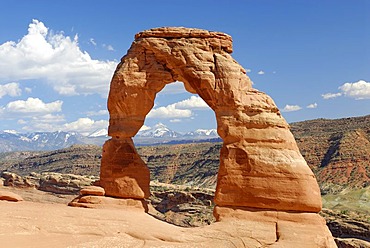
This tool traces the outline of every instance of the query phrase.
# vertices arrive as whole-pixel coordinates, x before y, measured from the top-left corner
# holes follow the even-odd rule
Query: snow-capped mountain
[[[74,144],[81,144],[80,137],[81,135],[75,132],[64,132],[60,131],[52,132],[36,132],[23,134],[15,131],[9,130],[0,131],[0,152],[14,151],[37,150],[51,150],[63,148],[70,146]]]
[[[156,138],[176,138],[182,136],[181,134],[172,130],[171,130],[165,125],[161,123],[157,123],[153,128],[149,128],[145,130],[139,131],[136,136],[139,137],[144,137],[149,138],[147,137]]]
[[[200,129],[190,132],[184,134],[174,131],[170,129],[165,125],[161,123],[157,123],[154,127],[146,127],[142,130],[138,132],[134,139],[135,143],[139,145],[162,144],[170,144],[195,142],[208,141],[219,141],[219,137],[217,133],[216,129]]]
[[[191,136],[195,137],[197,136],[214,137],[218,137],[217,130],[218,129],[197,129],[197,130],[189,132],[188,132],[183,136]]]
[[[12,130],[8,130],[0,131],[0,152],[21,151],[50,150],[54,150],[64,148],[76,144],[88,144],[103,145],[105,141],[111,138],[106,134],[108,133],[107,129],[98,129],[86,136],[84,136],[76,132],[66,132],[62,131],[50,132],[44,132],[22,133]],[[145,126],[134,138],[135,143],[139,145],[145,145],[171,143],[182,143],[206,141],[213,141],[219,138],[216,129],[198,129],[194,131],[183,134],[172,130],[162,123],[159,123],[152,127]]]

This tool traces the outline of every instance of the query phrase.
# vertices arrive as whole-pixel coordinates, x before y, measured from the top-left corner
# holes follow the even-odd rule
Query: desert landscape
[[[38,1],[1,1],[0,31],[0,247],[26,248],[31,247],[110,247],[299,248],[370,248],[370,35],[369,0],[306,1],[219,0],[155,1]]]
[[[233,49],[231,36],[223,33],[191,28],[165,27],[147,30],[136,34],[134,42],[117,67],[112,79],[108,98],[109,124],[108,134],[111,138],[102,147],[77,145],[57,151],[41,152],[22,151],[1,154],[2,184],[0,195],[1,219],[1,244],[5,246],[24,247],[275,247],[369,247],[369,231],[369,116],[336,120],[317,120],[288,124],[271,98],[266,94],[253,88],[245,69],[230,55]],[[135,148],[133,138],[143,126],[146,117],[153,107],[156,94],[168,84],[180,80],[187,91],[199,95],[214,112],[217,120],[217,132],[223,142]]]
[[[97,211],[102,211],[108,215],[125,212],[112,206],[104,210],[89,210],[86,214],[66,205],[77,197],[81,188],[91,185],[99,179],[100,160],[102,147],[93,145],[75,145],[68,148],[47,152],[15,152],[3,153],[1,159],[2,181],[6,186],[1,187],[1,191],[12,192],[22,197],[24,202],[10,202],[3,205],[3,216],[4,232],[18,235],[16,239],[9,239],[4,235],[1,240],[22,247],[28,247],[30,239],[33,235],[46,235],[47,232],[51,232],[49,239],[34,239],[35,246],[46,247],[53,242],[56,247],[73,246],[77,247],[96,246],[108,246],[125,247],[120,242],[122,237],[113,232],[103,230],[105,225],[116,225],[107,221],[103,226],[100,222],[101,229],[88,229],[95,225],[82,226],[87,219],[94,219]],[[369,164],[369,156],[363,156],[369,149],[364,149],[357,155],[353,147],[333,157],[338,169],[355,171],[351,173],[337,173],[331,182],[320,176],[321,170],[329,170],[330,168],[320,166],[327,153],[335,153],[330,148],[331,137],[342,137],[351,132],[369,133],[369,116],[332,120],[315,120],[291,124],[291,129],[305,158],[317,177],[322,193],[323,209],[320,213],[324,218],[339,247],[368,247],[370,222],[369,217],[369,180],[363,177],[361,166]],[[142,146],[137,148],[140,155],[148,166],[151,174],[151,190],[149,216],[145,217],[155,224],[159,220],[180,227],[203,227],[215,222],[213,215],[213,200],[216,183],[221,143],[195,143],[188,144],[153,146]],[[75,230],[70,232],[56,233],[53,226],[48,224],[48,219],[55,220],[55,216],[39,217],[50,208],[50,215],[60,211],[66,215],[68,211],[79,211],[83,218],[73,223],[64,216],[58,216],[59,230]],[[207,247],[207,238],[190,246]],[[134,209],[127,216],[142,216],[142,212]],[[186,240],[177,240],[176,246],[181,244],[186,247]],[[224,235],[225,245],[230,237],[218,232],[217,237]],[[131,237],[131,245],[142,242]],[[319,153],[304,152],[308,149],[323,151]],[[357,162],[348,163],[348,154],[353,154],[350,160]],[[121,221],[129,226],[125,216]],[[356,142],[356,135],[353,140],[345,140],[351,143]],[[44,234],[35,227],[44,228]],[[369,167],[364,167],[365,172],[369,173]],[[163,240],[163,246],[170,241]],[[34,222],[24,222],[25,218]],[[10,210],[18,213],[8,214]],[[22,211],[30,215],[23,216]],[[12,226],[19,228],[13,231]],[[19,216],[17,221],[13,216]],[[39,208],[44,209],[40,214]],[[18,204],[25,204],[21,208]],[[166,231],[162,237],[166,237]],[[122,234],[126,231],[121,229]],[[365,139],[370,139],[365,135]]]

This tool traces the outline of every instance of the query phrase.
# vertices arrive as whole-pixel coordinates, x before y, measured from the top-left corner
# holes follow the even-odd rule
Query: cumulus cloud
[[[100,120],[96,121],[89,118],[79,118],[79,119],[73,122],[69,123],[65,123],[60,129],[60,130],[67,131],[73,131],[78,132],[83,135],[87,135],[94,131],[95,130],[100,129],[107,128],[109,123],[107,120]]]
[[[370,82],[367,82],[363,80],[359,80],[358,82],[350,83],[346,83],[339,87],[339,88],[342,92],[343,95],[349,97],[354,98],[357,100],[366,99],[370,99]]]
[[[266,73],[262,70],[261,69],[258,73],[258,75],[264,75]]]
[[[193,114],[192,110],[204,110],[209,109],[208,105],[198,96],[191,96],[191,97],[182,101],[171,104],[164,107],[164,106],[152,109],[147,116],[149,118],[162,118],[176,120],[173,122],[179,122],[175,119],[186,118],[191,117]]]
[[[88,53],[80,49],[77,35],[73,38],[66,36],[62,33],[56,33],[52,32],[41,22],[37,20],[33,20],[29,25],[28,32],[23,38],[16,42],[11,40],[0,45],[0,79],[16,81],[20,80],[35,79],[43,81],[52,86],[54,90],[63,95],[93,94],[96,93],[106,97],[108,92],[109,83],[117,62],[113,61],[102,61],[92,59]]]
[[[5,106],[0,108],[0,115],[12,114],[35,115],[41,115],[50,114],[55,112],[59,112],[63,109],[62,108],[63,101],[58,100],[50,103],[45,103],[41,100],[38,98],[33,98],[31,97],[26,100],[19,100],[10,102]]]
[[[13,82],[12,83],[4,84],[5,85],[0,85],[0,98],[2,98],[4,96],[8,95],[12,97],[20,96],[22,91],[19,85],[19,83]]]
[[[60,115],[54,115],[49,114],[36,118],[34,117],[28,120],[24,120],[22,119],[18,121],[19,124],[23,124],[22,130],[27,131],[46,131],[50,132],[55,131],[64,131],[77,132],[83,135],[88,135],[94,131],[100,129],[107,128],[109,123],[107,120],[100,120],[96,121],[89,118],[80,118],[77,120],[72,122],[66,123],[64,117]]]
[[[192,116],[192,111],[188,109],[178,109],[176,108],[176,104],[172,104],[165,107],[161,107],[154,109],[151,110],[147,116],[149,118],[165,118],[163,119],[170,118],[186,118]]]
[[[314,103],[310,104],[306,107],[312,109],[317,108],[318,104],[317,103]]]
[[[196,109],[209,109],[209,107],[205,102],[203,99],[198,96],[191,96],[190,98],[179,102],[175,103],[176,108],[181,109],[189,109],[187,108]]]
[[[327,94],[322,94],[323,99],[327,100],[328,99],[332,99],[338,97],[342,95],[342,93],[325,93]]]
[[[286,105],[282,110],[282,112],[290,112],[297,111],[303,109],[298,105]]]

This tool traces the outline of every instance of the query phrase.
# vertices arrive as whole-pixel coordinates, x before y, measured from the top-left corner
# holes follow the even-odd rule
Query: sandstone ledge
[[[140,210],[144,212],[148,212],[148,207],[147,203],[143,200],[133,199],[128,199],[108,197],[104,196],[88,195],[83,195],[85,196],[80,196],[71,201],[68,205],[69,206],[73,207],[92,208],[101,209],[108,208],[135,209]]]

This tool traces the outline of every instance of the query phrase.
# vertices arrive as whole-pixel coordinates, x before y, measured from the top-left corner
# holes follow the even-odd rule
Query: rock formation
[[[315,223],[309,233],[321,235],[320,243],[335,246],[325,224],[316,213],[321,210],[320,192],[316,179],[301,155],[289,127],[271,98],[264,93],[252,88],[252,83],[246,74],[246,70],[232,58],[232,38],[227,34],[197,29],[181,28],[157,28],[138,33],[130,48],[119,64],[112,78],[108,100],[108,108],[110,115],[109,134],[112,138],[104,144],[100,177],[100,184],[105,190],[107,196],[140,199],[149,197],[149,170],[136,151],[132,139],[142,126],[146,116],[154,105],[155,96],[168,84],[177,81],[183,82],[186,90],[199,95],[215,113],[218,125],[217,132],[223,140],[215,199],[216,206],[214,214],[218,220],[244,216],[248,218],[257,211],[262,211],[254,217],[266,215],[269,223],[301,222],[303,226]],[[299,214],[289,214],[289,212],[304,213],[303,217]]]
[[[0,190],[0,201],[2,200],[15,202],[22,201],[23,201],[23,198],[17,194],[15,194],[15,193],[2,190]]]

